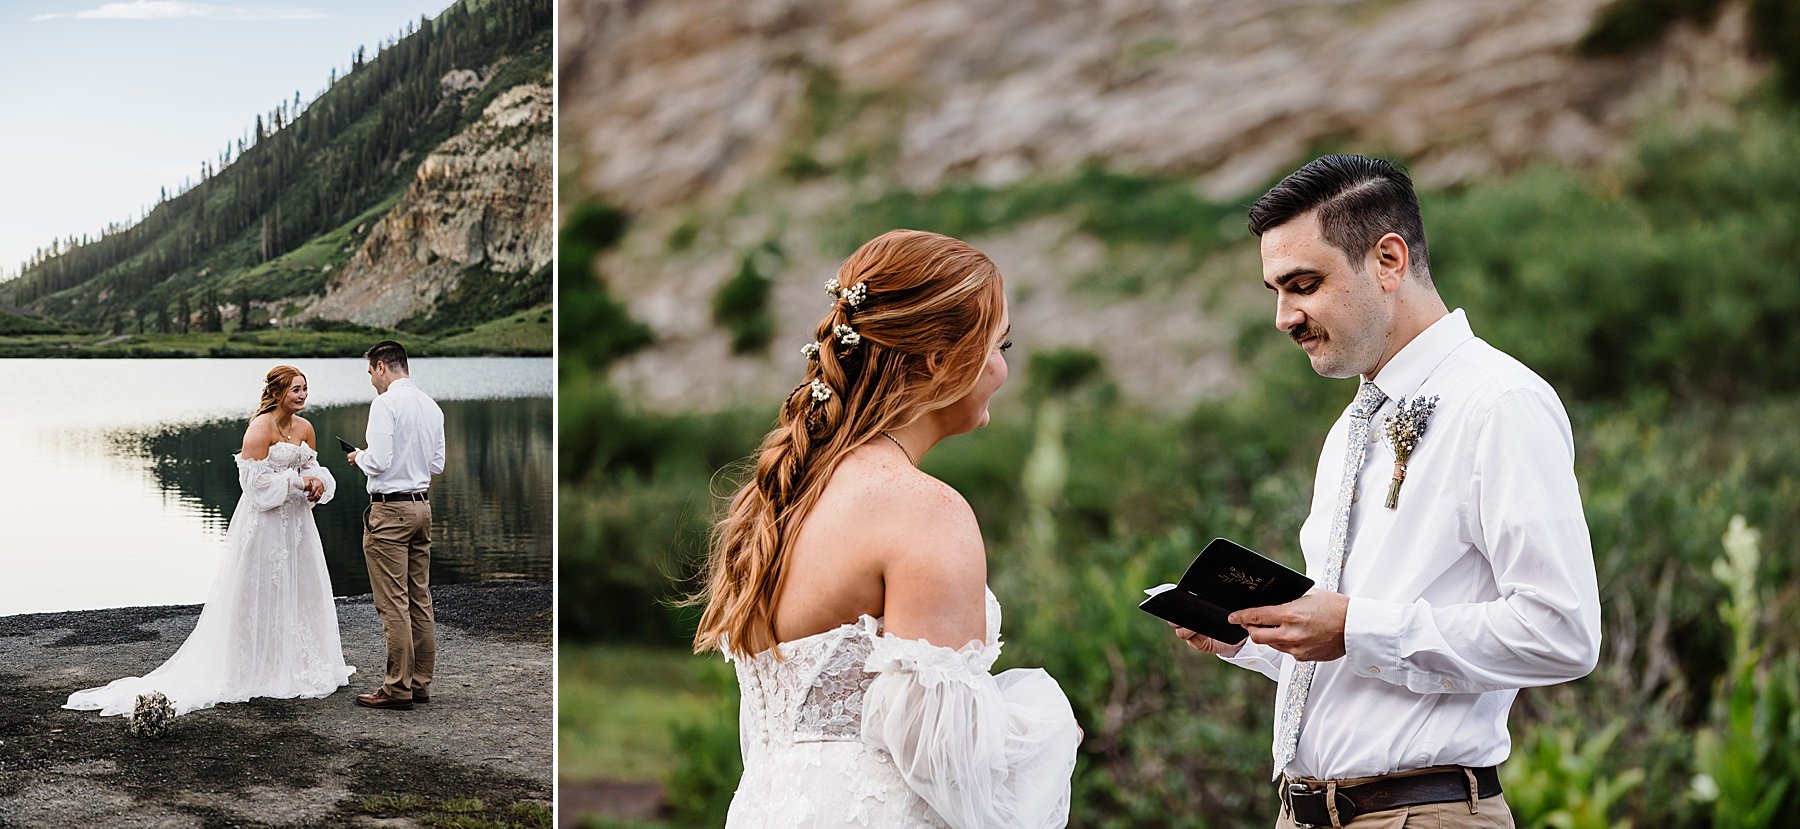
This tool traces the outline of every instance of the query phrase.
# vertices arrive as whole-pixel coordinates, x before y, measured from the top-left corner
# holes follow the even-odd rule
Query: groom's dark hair
[[[365,356],[371,367],[378,363],[386,364],[391,372],[396,370],[402,373],[409,373],[407,353],[400,343],[390,340],[379,343],[366,352]]]
[[[1315,159],[1279,182],[1252,205],[1247,218],[1250,232],[1258,236],[1316,208],[1323,237],[1345,254],[1353,266],[1360,270],[1365,255],[1386,233],[1397,233],[1406,243],[1409,253],[1409,272],[1430,281],[1429,261],[1420,208],[1410,178],[1397,165],[1384,160],[1352,155],[1330,155]]]

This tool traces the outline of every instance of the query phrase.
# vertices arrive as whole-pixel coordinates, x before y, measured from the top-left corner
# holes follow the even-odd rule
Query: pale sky
[[[421,16],[436,17],[452,0],[222,0],[216,3],[179,0],[8,0],[0,5],[0,278],[14,277],[31,251],[72,234],[96,236],[109,221],[135,221],[166,186],[172,195],[186,178],[198,179],[201,161],[216,163],[219,152],[253,127],[255,117],[300,94],[309,103],[326,85],[333,66],[343,75],[357,46],[365,44],[372,59],[377,44],[394,36]]]

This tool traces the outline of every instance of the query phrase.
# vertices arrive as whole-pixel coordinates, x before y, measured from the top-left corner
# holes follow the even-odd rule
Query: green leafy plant
[[[737,787],[743,768],[739,737],[735,680],[730,668],[715,662],[715,669],[709,673],[709,681],[722,692],[711,715],[694,722],[683,723],[672,726],[672,736],[680,762],[667,781],[667,798],[679,825],[702,826],[720,826],[724,824],[731,797]]]
[[[1545,727],[1535,728],[1520,750],[1503,767],[1505,796],[1519,826],[1564,829],[1630,829],[1632,821],[1615,817],[1624,796],[1641,785],[1646,778],[1643,769],[1631,768],[1613,773],[1619,761],[1612,749],[1628,721],[1619,718],[1578,746],[1576,729]]]
[[[1758,643],[1759,625],[1763,604],[1758,586],[1761,535],[1739,515],[1734,515],[1723,538],[1724,554],[1713,563],[1712,575],[1727,588],[1728,594],[1718,610],[1733,632],[1732,671],[1720,681],[1723,687],[1715,700],[1712,725],[1696,736],[1696,772],[1691,794],[1698,801],[1710,803],[1714,829],[1756,829],[1784,825],[1793,779],[1776,774],[1800,752],[1800,734],[1795,721],[1800,700],[1796,700],[1793,675],[1796,663],[1791,656],[1780,661],[1776,672],[1761,663],[1764,648]]]

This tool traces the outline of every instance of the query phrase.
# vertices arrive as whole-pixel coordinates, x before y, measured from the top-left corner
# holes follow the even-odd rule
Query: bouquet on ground
[[[127,730],[135,736],[155,738],[166,735],[171,729],[176,713],[172,704],[165,695],[159,692],[137,695],[134,709],[127,721]]]

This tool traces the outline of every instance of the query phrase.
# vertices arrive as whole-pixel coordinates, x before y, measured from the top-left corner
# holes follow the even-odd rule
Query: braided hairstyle
[[[696,652],[729,648],[734,654],[753,655],[776,645],[774,613],[786,578],[785,553],[838,465],[855,447],[965,398],[979,380],[1005,311],[1002,275],[985,255],[959,240],[928,232],[895,229],[867,242],[848,258],[826,288],[835,301],[815,329],[816,342],[804,348],[808,374],[783,403],[775,428],[766,436],[754,458],[754,471],[730,499],[726,513],[713,529],[703,588],[691,601],[704,606],[694,644]]]
[[[294,378],[304,376],[300,369],[287,365],[278,365],[270,370],[266,376],[258,407],[253,415],[252,419],[265,413],[275,411],[279,406],[281,398],[286,394]]]

